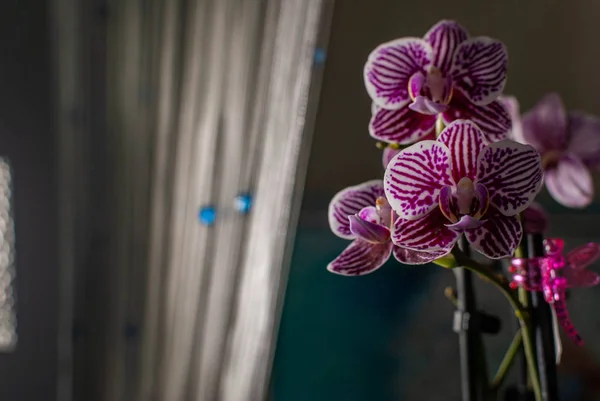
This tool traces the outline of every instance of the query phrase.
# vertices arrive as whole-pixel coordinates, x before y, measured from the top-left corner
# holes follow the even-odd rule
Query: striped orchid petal
[[[383,184],[381,180],[372,180],[356,186],[349,187],[337,193],[329,204],[328,217],[330,227],[334,234],[342,238],[349,239],[354,239],[355,235],[350,231],[350,225],[349,216],[359,213],[363,208],[375,205],[378,197],[384,196],[383,188]]]
[[[396,260],[404,264],[411,265],[420,265],[429,263],[434,261],[439,258],[444,256],[449,253],[449,250],[445,250],[429,252],[413,250],[396,246],[394,246],[393,250],[393,254]]]
[[[450,151],[452,175],[453,179],[457,184],[464,176],[474,181],[477,169],[477,162],[479,154],[485,146],[484,137],[481,131],[477,125],[470,121],[464,120],[457,120],[447,126],[442,132],[437,140],[445,145]]]
[[[403,144],[411,144],[422,139],[432,132],[435,126],[436,116],[422,114],[412,110],[406,105],[401,108],[394,110],[389,110],[381,108],[377,108],[376,112],[373,114],[369,124],[369,133],[375,139],[389,143]]]
[[[491,207],[486,216],[486,221],[479,227],[465,232],[467,239],[474,249],[492,259],[498,259],[512,256],[520,242],[522,237],[522,227],[517,216],[506,216]]]
[[[409,220],[401,218],[396,219],[392,232],[392,242],[396,245],[404,248],[421,251],[449,253],[460,236],[460,233],[448,227],[449,222],[446,217],[442,214],[439,208],[436,209],[417,220]]]
[[[327,270],[340,275],[353,276],[365,275],[374,271],[381,267],[389,258],[392,251],[393,245],[390,241],[384,244],[372,244],[357,238],[342,253],[327,266]]]
[[[453,97],[450,109],[442,114],[443,118],[445,124],[449,124],[453,121],[460,119],[470,120],[476,124],[480,128],[484,135],[487,143],[491,143],[506,139],[510,133],[512,124],[510,113],[502,102],[498,101],[494,101],[484,106],[478,106],[465,99],[464,96],[457,95]]]
[[[370,54],[364,69],[364,78],[367,91],[371,98],[378,106],[388,109],[398,109],[407,104],[411,101],[408,90],[408,84],[412,75],[418,72],[423,72],[426,66],[430,64],[432,56],[432,50],[429,44],[420,38],[402,38],[380,45]]]
[[[422,141],[403,150],[391,160],[386,170],[384,178],[384,189],[389,204],[399,217],[413,220],[418,219],[437,207],[439,194],[442,187],[451,185],[450,156],[448,148],[438,141]]]
[[[508,53],[503,43],[487,37],[470,38],[460,44],[454,56],[451,73],[450,74],[453,80],[454,88],[459,90],[473,103],[481,106],[489,104],[502,93],[507,79]]]
[[[448,20],[442,20],[432,27],[426,34],[424,38],[430,45],[433,51],[433,64],[445,74],[449,74],[452,65],[453,57],[458,47],[462,42],[466,41],[468,37],[468,33],[461,25],[454,21]]]
[[[504,216],[514,216],[527,208],[541,189],[543,176],[540,154],[532,147],[507,140],[490,144],[479,155],[476,181],[487,188],[491,205],[495,206]]]

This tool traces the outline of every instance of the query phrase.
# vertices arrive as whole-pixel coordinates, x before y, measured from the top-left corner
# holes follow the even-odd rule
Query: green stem
[[[522,335],[520,330],[516,332],[516,333],[505,355],[491,384],[491,389],[496,390],[502,385],[507,373],[513,362],[522,344]]]
[[[456,247],[452,252],[456,259],[458,265],[468,269],[476,273],[499,288],[513,308],[520,323],[523,342],[528,368],[536,401],[542,401],[540,384],[533,345],[532,333],[529,324],[529,316],[527,312],[508,285],[507,279],[503,276],[497,274],[489,268],[478,263],[466,255]]]

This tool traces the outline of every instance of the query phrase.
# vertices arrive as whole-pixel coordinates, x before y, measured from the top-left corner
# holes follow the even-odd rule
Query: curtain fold
[[[76,173],[73,157],[80,149],[73,130],[63,124],[65,142],[61,143],[64,182],[92,180],[101,170],[102,193],[88,188],[90,199],[86,204],[93,233],[86,236],[70,227],[76,217],[70,211],[83,188],[66,193],[63,220],[67,223],[61,235],[63,259],[68,261],[67,273],[86,277],[75,282],[75,304],[92,304],[80,310],[98,314],[86,320],[93,350],[79,352],[90,356],[83,359],[86,382],[95,384],[87,400],[119,401],[256,400],[267,399],[270,374],[281,296],[286,280],[288,255],[299,207],[298,189],[303,183],[305,162],[319,89],[313,61],[315,46],[325,46],[333,0],[114,0],[90,19],[91,1],[69,10],[74,0],[55,0],[56,15],[69,20],[56,42],[74,33],[67,52],[56,45],[60,82],[71,82],[58,90],[65,108],[76,101],[91,114],[90,141],[107,152],[103,158],[81,152],[80,157],[90,156],[95,174]],[[199,207],[212,206],[218,214],[213,225],[202,225],[197,218]],[[252,209],[248,215],[235,209],[236,195],[252,193]],[[74,245],[87,250],[86,257],[68,259]],[[71,94],[80,82],[92,83],[79,98]],[[76,52],[96,37],[87,59]],[[71,62],[77,62],[81,73],[70,78]],[[100,98],[104,107],[94,108]],[[66,297],[62,308],[70,308]],[[99,149],[85,149],[93,155]]]

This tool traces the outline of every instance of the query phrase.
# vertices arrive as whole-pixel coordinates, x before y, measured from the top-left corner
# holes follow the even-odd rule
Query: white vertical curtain
[[[101,25],[67,9],[73,0],[55,0],[56,14],[80,19],[71,25],[71,34],[105,35],[105,57],[104,86],[87,95],[105,98],[106,189],[103,219],[97,224],[108,232],[102,262],[88,258],[73,259],[67,248],[83,241],[72,228],[63,232],[63,255],[69,270],[101,270],[102,317],[91,330],[100,349],[93,359],[97,392],[91,399],[110,401],[266,400],[280,305],[299,203],[298,188],[302,186],[311,126],[318,90],[313,61],[315,46],[325,44],[333,0],[115,0],[103,11]],[[63,156],[72,161],[61,172],[64,181],[82,181],[71,153],[77,151],[72,129],[63,124]],[[250,214],[238,213],[233,202],[239,193],[251,193],[254,201]],[[196,216],[202,206],[213,206],[217,216],[214,225],[201,225]],[[70,37],[71,54],[55,45],[58,59],[75,61],[77,38]],[[58,63],[62,82],[81,77],[68,75],[69,62]],[[63,102],[77,102],[79,97],[62,93]],[[66,39],[69,28],[60,28],[57,40]],[[77,194],[74,190],[66,199],[71,206]],[[66,207],[62,218],[74,219]],[[64,87],[72,91],[77,85],[72,82]],[[89,11],[94,7],[77,7]]]

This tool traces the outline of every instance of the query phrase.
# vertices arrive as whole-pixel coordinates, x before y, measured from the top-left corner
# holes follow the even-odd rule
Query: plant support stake
[[[461,368],[461,388],[463,401],[477,401],[478,389],[477,384],[478,380],[476,367],[477,361],[477,339],[476,326],[473,321],[476,313],[475,296],[473,285],[473,273],[463,267],[459,267],[454,269],[456,280],[456,288],[458,305],[454,318],[454,330],[458,333],[459,339],[460,364]],[[470,254],[468,243],[464,237],[459,241],[459,247],[466,255]]]
[[[535,323],[533,328],[534,330],[538,368],[543,401],[558,401],[558,395],[556,361],[552,311],[550,307],[546,302],[541,292],[531,292],[532,320]],[[542,234],[529,234],[527,237],[527,253],[528,257],[539,257],[544,256],[544,246]]]

